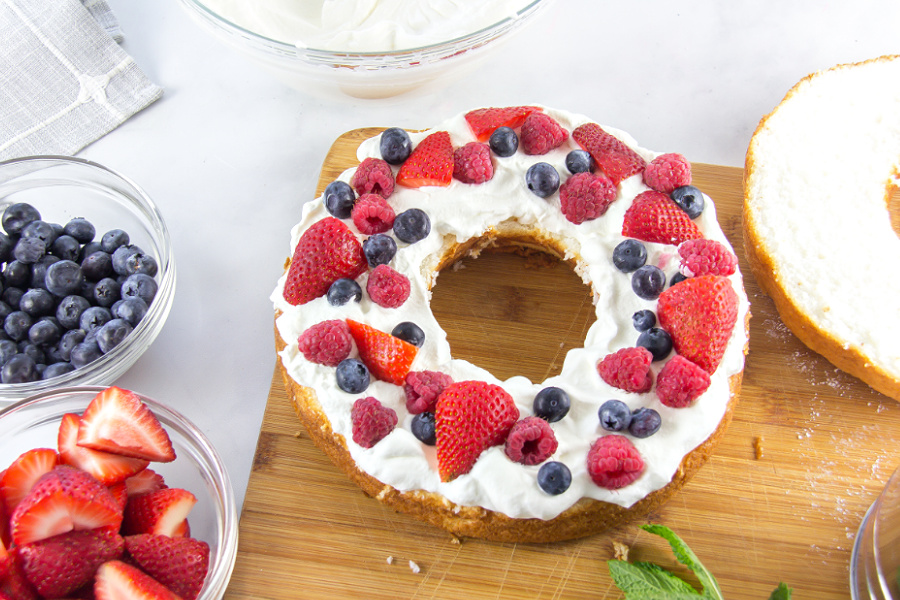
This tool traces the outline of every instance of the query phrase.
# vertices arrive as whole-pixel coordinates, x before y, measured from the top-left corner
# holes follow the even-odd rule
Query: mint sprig
[[[647,562],[639,562],[631,563],[619,560],[608,560],[609,570],[614,582],[625,594],[625,600],[725,600],[721,590],[715,578],[680,537],[667,527],[655,524],[641,526],[644,530],[664,538],[668,541],[678,562],[689,568],[696,576],[703,591],[697,591],[694,587],[661,566]],[[770,596],[769,600],[790,600],[792,589],[781,582]]]

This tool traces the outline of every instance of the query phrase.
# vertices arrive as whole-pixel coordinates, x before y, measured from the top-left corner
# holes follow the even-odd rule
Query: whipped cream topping
[[[388,200],[397,214],[412,207],[423,209],[432,220],[432,231],[426,239],[410,245],[401,242],[391,266],[409,277],[413,291],[404,305],[396,309],[381,308],[364,296],[361,302],[332,308],[324,297],[293,307],[282,298],[285,276],[281,277],[270,299],[281,314],[276,321],[277,330],[288,345],[279,355],[286,370],[299,384],[313,389],[336,434],[342,435],[358,468],[401,491],[422,490],[439,493],[455,504],[482,507],[516,518],[552,519],[584,497],[628,507],[669,483],[684,456],[713,434],[725,412],[730,396],[728,377],[743,370],[746,335],[743,324],[749,307],[739,272],[729,277],[740,300],[738,319],[725,354],[708,390],[689,408],[674,409],[662,405],[653,391],[643,394],[627,393],[606,384],[596,372],[596,362],[612,352],[635,345],[638,333],[633,329],[632,314],[639,309],[656,309],[656,302],[639,299],[631,289],[631,278],[615,269],[611,259],[613,248],[624,239],[621,234],[623,215],[637,194],[648,189],[637,174],[620,183],[618,195],[603,217],[576,226],[561,213],[558,193],[544,200],[527,189],[523,176],[530,165],[540,161],[552,164],[566,179],[565,155],[577,146],[571,137],[560,147],[543,156],[528,156],[520,151],[508,158],[493,157],[495,171],[492,180],[475,186],[454,180],[448,187],[396,188]],[[461,243],[485,233],[491,226],[509,219],[545,231],[564,241],[582,279],[593,288],[597,319],[587,332],[583,347],[568,352],[560,375],[535,383],[520,375],[501,381],[483,368],[452,356],[445,334],[430,309],[429,279],[446,237]],[[522,418],[533,414],[533,398],[545,386],[556,386],[568,391],[572,406],[566,418],[551,424],[560,446],[551,459],[567,464],[574,479],[567,491],[555,497],[542,492],[536,481],[538,466],[525,466],[509,460],[501,445],[484,451],[470,472],[450,482],[440,482],[434,448],[423,445],[410,431],[411,416],[407,411],[402,387],[375,380],[363,394],[343,393],[335,384],[335,370],[310,363],[299,353],[296,339],[306,329],[324,319],[349,318],[388,332],[400,321],[414,321],[425,331],[426,339],[412,366],[413,371],[430,370],[446,372],[456,381],[479,380],[500,385],[514,398]],[[630,438],[646,463],[645,471],[634,483],[613,492],[595,485],[587,473],[586,458],[591,442],[608,433],[599,426],[598,409],[603,402],[616,397],[633,409],[652,406],[663,417],[660,431],[645,439]],[[350,409],[355,399],[372,395],[398,413],[399,426],[369,450],[352,442]],[[475,140],[462,113],[428,131],[410,134],[414,144],[435,131],[449,131],[454,148]],[[648,263],[659,265],[670,279],[679,267],[675,246],[647,243]],[[291,231],[291,254],[304,230],[328,214],[321,197],[304,205],[301,220]],[[696,221],[705,236],[730,246],[719,226],[712,202],[707,197],[705,210]],[[568,131],[591,120],[586,117],[545,108]],[[642,148],[626,133],[605,127],[649,161],[657,154]],[[358,158],[380,157],[378,136],[360,144]],[[348,183],[354,170],[349,169],[339,177]],[[653,363],[654,377],[665,362]],[[366,273],[357,280],[365,290]]]

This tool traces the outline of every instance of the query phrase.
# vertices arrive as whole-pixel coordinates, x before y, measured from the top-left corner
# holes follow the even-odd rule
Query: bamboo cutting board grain
[[[729,429],[713,458],[668,505],[645,521],[665,524],[681,535],[716,576],[727,599],[765,599],[780,580],[794,587],[794,599],[848,599],[848,566],[856,530],[866,510],[900,460],[900,405],[838,370],[803,346],[783,325],[769,299],[759,292],[742,255],[740,228],[741,169],[694,164],[694,182],[716,200],[720,222],[739,255],[752,310],[750,346],[741,398]],[[666,543],[632,523],[587,539],[547,545],[506,544],[454,538],[365,496],[313,445],[296,420],[278,378],[273,378],[242,513],[238,556],[227,599],[359,598],[380,599],[485,598],[622,599],[605,566],[619,548],[629,548],[631,560],[653,560],[696,582],[674,559]],[[505,254],[488,254],[442,273],[435,288],[434,310],[447,330],[454,354],[486,367],[502,378],[519,372],[538,380],[558,370],[567,349],[580,344],[593,317],[588,290],[567,266]],[[355,146],[378,129],[348,131],[336,141],[324,163],[318,191],[344,169],[356,165]]]

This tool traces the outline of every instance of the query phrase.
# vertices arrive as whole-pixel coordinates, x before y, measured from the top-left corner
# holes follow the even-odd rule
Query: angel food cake
[[[359,144],[359,165],[344,172],[318,199],[306,203],[291,236],[292,257],[272,294],[279,365],[294,408],[315,443],[367,493],[397,509],[461,535],[508,541],[553,541],[592,534],[656,508],[678,490],[706,460],[728,424],[739,390],[747,343],[748,304],[734,253],[718,224],[712,200],[691,184],[690,165],[680,154],[658,154],[639,147],[629,135],[582,116],[538,106],[470,110],[422,133],[392,128]],[[592,291],[597,317],[582,346],[568,352],[560,374],[539,383],[519,375],[502,381],[480,367],[453,356],[445,334],[428,305],[438,272],[463,256],[501,245],[540,250],[568,261]]]

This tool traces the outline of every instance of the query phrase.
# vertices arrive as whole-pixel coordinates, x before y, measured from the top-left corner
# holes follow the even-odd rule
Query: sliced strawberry
[[[719,365],[737,321],[738,307],[738,297],[729,280],[722,276],[707,275],[687,279],[663,292],[658,300],[657,310],[660,327],[670,333],[675,351],[712,374]]]
[[[649,242],[677,245],[688,240],[702,238],[703,235],[699,228],[681,208],[665,194],[650,190],[637,195],[630,207],[626,210],[623,221],[622,235]]]
[[[132,496],[167,488],[163,476],[156,472],[150,469],[146,469],[125,480],[127,495]]]
[[[4,472],[0,480],[0,494],[3,498],[7,514],[11,514],[19,502],[28,495],[32,487],[40,477],[53,469],[60,462],[56,450],[45,448],[39,448],[26,451],[15,460]]]
[[[128,500],[127,489],[125,482],[123,481],[107,486],[110,492],[123,512]]]
[[[504,126],[514,129],[521,126],[527,116],[534,112],[542,112],[542,108],[534,106],[517,106],[498,108],[492,107],[473,110],[466,114],[465,118],[473,133],[480,142],[486,142],[497,128]]]
[[[58,448],[61,463],[82,469],[90,474],[105,485],[110,486],[123,481],[127,478],[145,469],[148,464],[147,460],[128,457],[83,447],[77,444],[79,428],[82,419],[77,415],[69,413],[62,416],[58,437]]]
[[[449,133],[445,131],[439,131],[429,135],[418,144],[400,168],[396,178],[396,183],[406,187],[415,188],[425,186],[447,186],[451,183],[454,165],[453,156],[453,149]]]
[[[11,540],[9,528],[9,513],[6,508],[6,503],[1,489],[0,491],[0,545],[8,549],[11,545]],[[1,480],[4,473],[5,475],[5,470],[0,473],[0,478]]]
[[[0,579],[0,600],[40,600],[40,596],[28,580],[16,557],[18,553],[16,548],[10,551],[10,555],[13,559],[9,565],[9,569],[5,577]]]
[[[11,567],[14,559],[13,556],[7,548],[7,546],[5,542],[0,541],[0,582],[5,578]]]
[[[124,548],[124,541],[116,532],[106,528],[84,531],[73,531],[18,547],[19,561],[27,578],[39,593],[46,598],[62,598],[92,581],[97,568],[106,561],[122,556]]]
[[[94,593],[96,600],[180,600],[176,594],[138,568],[117,560],[113,560],[105,563],[98,569],[95,580]]]
[[[10,519],[12,541],[17,545],[22,545],[71,531],[107,527],[118,529],[122,521],[122,512],[117,502],[107,488],[87,473],[65,465],[59,465],[39,479],[30,492],[17,506]]]
[[[141,534],[125,538],[125,545],[130,555],[141,569],[185,600],[194,600],[201,590],[209,567],[209,546],[204,541],[188,538],[179,538],[157,535]]]
[[[333,217],[326,217],[315,223],[303,233],[294,251],[287,274],[283,295],[286,301],[292,305],[301,305],[324,295],[333,282],[341,278],[355,279],[367,270],[368,266],[361,244],[353,232],[341,221]]]
[[[436,446],[439,471],[442,481],[449,481],[470,471],[483,451],[490,447],[504,443],[509,432],[519,417],[519,412],[511,396],[499,386],[478,381],[463,381],[449,384],[442,392],[437,401],[435,412]]]
[[[606,132],[597,123],[587,123],[576,128],[572,133],[572,137],[582,148],[590,153],[595,162],[610,179],[617,185],[626,178],[643,172],[646,167],[646,161],[626,144],[614,136]]]
[[[147,534],[176,536],[184,531],[184,522],[197,500],[193,494],[183,489],[177,488],[167,488],[153,492],[130,497],[124,513],[124,520],[122,526],[122,530],[125,535]]]
[[[358,350],[360,359],[366,366],[372,375],[377,379],[402,386],[418,351],[417,347],[390,334],[383,332],[361,323],[347,319],[347,323]]]
[[[78,434],[77,444],[83,447],[149,461],[168,462],[174,460],[176,456],[169,437],[159,420],[137,395],[132,392],[113,386],[99,393],[89,404],[81,418]]]

